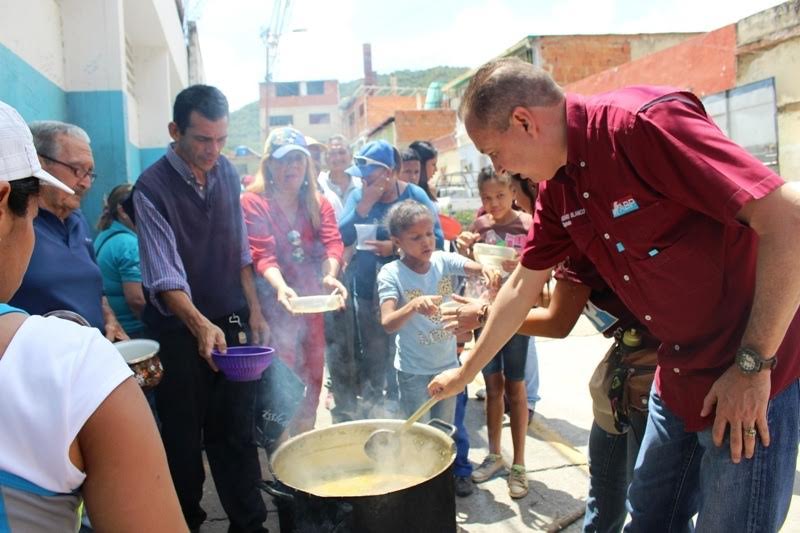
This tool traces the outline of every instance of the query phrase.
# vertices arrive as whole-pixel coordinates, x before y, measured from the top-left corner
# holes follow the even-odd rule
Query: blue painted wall
[[[102,212],[103,198],[117,184],[128,181],[130,174],[127,131],[127,117],[124,93],[120,91],[67,92],[67,121],[82,127],[91,138],[91,145],[98,177],[93,186],[83,200],[82,209],[90,225],[94,225]],[[138,166],[138,153],[135,158]]]
[[[4,45],[0,44],[0,100],[16,108],[26,121],[43,120],[66,120],[67,110],[66,93],[58,86],[24,61]]]
[[[141,170],[144,170],[154,163],[166,153],[166,146],[162,147],[152,148],[141,148],[139,152],[140,156]],[[132,177],[137,180],[138,176],[137,175]]]
[[[101,214],[104,196],[117,184],[137,179],[143,169],[163,155],[165,147],[141,149],[128,141],[128,116],[125,96],[122,91],[85,91],[67,92],[51,81],[5,46],[0,43],[0,99],[16,108],[26,121],[43,120],[60,120],[76,124],[86,130],[90,138],[98,178],[82,202],[82,209],[89,223],[93,226]]]

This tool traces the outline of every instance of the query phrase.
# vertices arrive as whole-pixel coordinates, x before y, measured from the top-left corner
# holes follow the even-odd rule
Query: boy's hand
[[[415,312],[429,317],[439,313],[439,306],[442,300],[442,295],[424,295],[414,298],[411,302],[412,308]]]

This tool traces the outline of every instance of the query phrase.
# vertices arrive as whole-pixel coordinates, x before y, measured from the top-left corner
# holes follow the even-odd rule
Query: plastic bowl
[[[269,347],[255,346],[233,346],[228,348],[225,354],[212,349],[212,359],[217,366],[230,381],[244,382],[258,380],[265,369],[271,364],[274,354],[274,349]]]
[[[516,250],[512,247],[499,246],[482,243],[476,243],[473,247],[473,253],[475,260],[485,266],[495,267],[501,269],[504,261],[513,260],[517,254]]]
[[[293,298],[289,300],[293,312],[300,314],[316,313],[320,313],[337,310],[341,307],[342,300],[340,295],[336,294],[330,295],[308,296]]]

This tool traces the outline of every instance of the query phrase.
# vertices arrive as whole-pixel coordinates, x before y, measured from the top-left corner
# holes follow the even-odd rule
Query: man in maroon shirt
[[[693,94],[668,88],[634,87],[588,98],[564,93],[547,74],[517,59],[500,59],[484,65],[472,79],[462,100],[461,115],[476,147],[491,158],[497,171],[520,173],[541,185],[536,213],[522,262],[489,309],[486,329],[462,367],[441,374],[430,383],[431,394],[455,395],[518,328],[539,293],[550,268],[572,253],[581,252],[591,259],[612,289],[662,343],[647,428],[629,498],[632,520],[629,529],[646,531],[679,528],[696,512],[699,529],[776,531],[784,521],[790,503],[797,455],[800,403],[800,321],[797,311],[800,300],[800,254],[800,193],[720,132]]]

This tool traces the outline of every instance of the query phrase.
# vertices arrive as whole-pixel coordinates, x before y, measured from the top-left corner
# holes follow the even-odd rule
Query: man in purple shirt
[[[693,94],[672,88],[634,87],[586,98],[563,92],[546,73],[518,59],[500,59],[483,66],[472,79],[462,100],[462,118],[476,147],[491,158],[497,171],[518,173],[540,184],[536,213],[523,259],[492,305],[484,333],[462,367],[437,376],[429,386],[431,393],[457,394],[518,327],[540,291],[550,267],[574,252],[584,253],[636,317],[660,339],[659,364],[649,406],[650,415],[629,494],[632,531],[682,530],[697,512],[697,528],[706,531],[777,531],[785,519],[791,499],[800,425],[800,276],[796,276],[800,265],[800,193],[721,133]]]
[[[156,392],[157,409],[162,423],[162,436],[171,472],[186,521],[192,531],[198,529],[207,516],[200,504],[205,476],[201,452],[205,450],[221,502],[230,521],[229,532],[260,532],[267,513],[256,483],[262,478],[256,449],[252,442],[253,409],[257,382],[232,382],[219,373],[210,355],[213,348],[224,352],[228,344],[257,344],[266,339],[267,329],[255,291],[251,260],[239,202],[239,178],[230,162],[220,154],[227,138],[228,106],[224,95],[214,87],[195,84],[177,95],[169,130],[173,141],[166,154],[142,173],[132,194],[140,246],[142,276],[147,305],[142,318],[160,343],[165,375]]]

